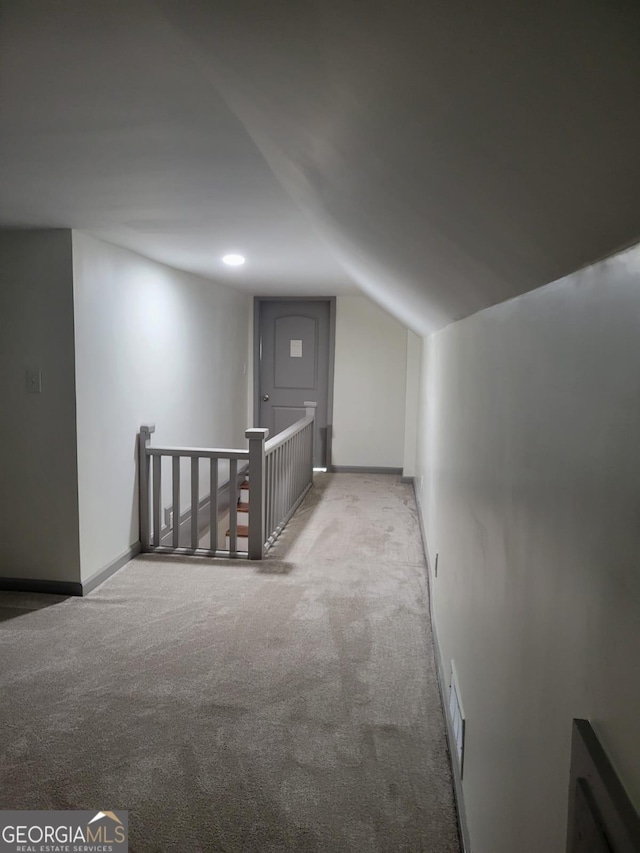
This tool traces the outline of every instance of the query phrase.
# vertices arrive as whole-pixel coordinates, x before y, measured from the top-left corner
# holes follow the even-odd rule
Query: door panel
[[[283,431],[305,416],[305,408],[298,408],[273,406],[274,435]]]
[[[314,453],[314,467],[325,467],[326,463],[330,322],[330,307],[328,301],[282,301],[260,301],[260,355],[259,388],[260,393],[259,426],[269,428],[271,438],[304,416],[304,402],[309,401],[317,402]]]
[[[317,382],[317,318],[298,316],[278,317],[274,323],[275,354],[274,377],[274,387],[280,389],[315,389]]]

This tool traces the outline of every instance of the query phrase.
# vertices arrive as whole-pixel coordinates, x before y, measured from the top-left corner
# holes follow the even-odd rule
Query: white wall
[[[407,360],[407,329],[365,296],[338,296],[336,308],[336,332],[332,463],[337,466],[390,467],[403,468],[406,368]]]
[[[136,435],[142,423],[156,423],[156,432],[152,438],[154,444],[245,447],[244,430],[248,427],[246,371],[251,300],[247,295],[154,262],[81,233],[73,232],[73,255],[76,322],[76,362],[81,563],[83,580],[110,564],[138,540]],[[203,479],[201,493],[209,484]]]
[[[0,460],[0,575],[7,577],[78,582],[80,578],[78,538],[78,505],[75,444],[76,439],[71,232],[61,231],[1,231],[0,234]],[[40,394],[27,394],[26,373],[28,368],[42,370],[42,390]]]
[[[636,805],[640,807],[640,681],[638,674],[640,644],[640,246],[628,252],[527,295],[450,326],[429,339],[423,366],[418,483],[432,563],[439,552],[438,578],[431,577],[437,634],[447,675],[454,658],[467,719],[467,745],[463,786],[473,853],[561,853],[564,849],[572,717],[590,717]]]

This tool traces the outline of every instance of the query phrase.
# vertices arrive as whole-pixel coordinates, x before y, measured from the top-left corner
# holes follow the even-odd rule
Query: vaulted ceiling
[[[395,2],[351,0],[2,0],[0,24],[0,224],[75,227],[168,263],[262,294],[322,294],[361,289],[417,331],[425,332],[557,278],[640,238],[640,5],[634,0],[516,3],[504,0]],[[247,254],[243,270],[224,270],[219,257],[231,249]]]

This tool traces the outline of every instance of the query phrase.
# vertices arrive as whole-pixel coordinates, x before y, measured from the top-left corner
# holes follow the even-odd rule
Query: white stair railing
[[[239,494],[239,481],[248,471],[249,450],[236,449],[151,446],[150,438],[156,426],[141,426],[139,435],[140,525],[141,548],[143,552],[190,554],[213,556],[247,556],[237,550],[237,506]],[[218,531],[221,511],[227,507],[220,505],[219,471],[221,461],[225,461],[229,479],[221,493],[228,503],[230,539],[229,547],[224,549],[219,541]],[[171,459],[171,509],[166,520],[162,497],[162,459]],[[190,474],[190,509],[181,514],[181,474],[185,458],[189,460]],[[209,494],[203,500],[200,496],[201,460],[208,462]],[[201,529],[209,527],[208,537],[201,536]],[[209,540],[201,544],[203,537]]]
[[[249,444],[248,449],[161,447],[151,445],[151,436],[155,429],[154,425],[142,425],[139,434],[139,499],[141,548],[143,552],[261,559],[276,539],[312,484],[315,403],[305,403],[305,417],[267,442],[267,429],[249,429],[244,432]],[[240,485],[248,473],[249,481],[248,531],[239,530],[237,509]],[[183,459],[190,459],[190,508],[181,514],[181,476]],[[162,458],[171,458],[171,510],[168,514],[163,506]],[[228,540],[222,548],[218,536],[220,519],[226,510],[227,501],[229,514]],[[208,462],[209,496],[200,498],[201,460]],[[219,488],[220,460],[228,467],[228,481]],[[238,540],[246,535],[247,550],[238,550]]]

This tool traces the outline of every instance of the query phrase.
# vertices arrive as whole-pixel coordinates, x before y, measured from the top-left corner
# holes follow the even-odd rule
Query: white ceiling
[[[548,282],[640,238],[640,4],[632,0],[514,3],[510,0],[421,0],[366,0],[166,0],[4,0],[0,38],[0,223],[78,227],[173,265],[232,282],[258,293],[336,293],[358,286],[410,326],[422,333]],[[250,262],[240,270],[223,270],[218,258],[231,249],[246,253]]]
[[[244,128],[153,5],[132,0],[35,2],[21,0],[4,4],[0,35],[0,224],[9,225],[74,227],[168,264],[233,284],[255,293],[311,293],[321,295],[357,289],[313,225],[288,196]],[[237,250],[248,257],[244,268],[228,269],[221,261],[222,255]]]

